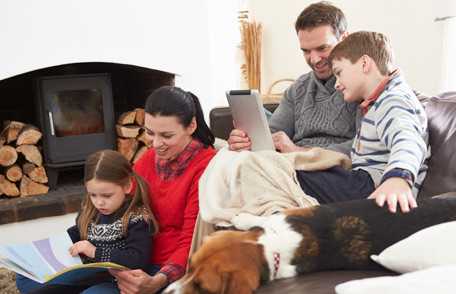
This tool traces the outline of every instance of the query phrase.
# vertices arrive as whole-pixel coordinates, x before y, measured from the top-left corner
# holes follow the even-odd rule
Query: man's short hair
[[[348,59],[352,63],[356,63],[363,55],[367,55],[374,60],[381,74],[385,75],[389,74],[394,63],[393,51],[389,39],[383,33],[364,31],[360,31],[348,35],[345,39],[338,43],[332,50],[328,58],[331,63],[334,60]]]
[[[332,29],[337,39],[347,30],[347,22],[344,13],[338,8],[334,6],[331,3],[324,1],[316,3],[310,5],[303,10],[298,17],[295,23],[296,33],[300,30],[308,30],[313,29],[317,27],[325,25],[329,25]]]

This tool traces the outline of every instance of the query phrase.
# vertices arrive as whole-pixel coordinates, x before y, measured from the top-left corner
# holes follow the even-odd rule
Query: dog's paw
[[[254,215],[246,213],[239,213],[231,219],[231,222],[237,229],[242,230],[247,230],[253,227],[258,226],[262,226],[265,221],[265,217],[259,216]]]

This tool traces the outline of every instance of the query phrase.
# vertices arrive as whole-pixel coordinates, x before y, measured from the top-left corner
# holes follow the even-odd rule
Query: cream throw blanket
[[[303,192],[298,182],[295,170],[301,170],[312,171],[323,170],[339,165],[347,169],[351,167],[351,160],[344,154],[320,148],[312,148],[307,151],[287,153],[280,153],[273,151],[264,151],[254,152],[246,151],[238,152],[230,151],[226,148],[222,148],[210,162],[199,181],[199,197],[200,215],[203,221],[221,226],[231,226],[230,220],[239,213],[247,213],[255,215],[269,215],[285,209],[318,205],[317,200]]]

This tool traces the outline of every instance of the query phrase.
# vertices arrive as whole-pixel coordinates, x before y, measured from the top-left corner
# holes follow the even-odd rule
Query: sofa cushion
[[[403,273],[424,269],[439,265],[456,264],[456,255],[453,253],[456,246],[456,236],[454,233],[456,230],[456,221],[452,221],[432,226],[419,231],[385,249],[378,255],[372,255],[371,258],[376,262],[387,268],[396,272]]]
[[[417,271],[394,277],[380,277],[351,281],[338,285],[335,290],[337,294],[381,294],[390,293],[413,294],[427,294],[431,293],[446,294],[451,294],[455,293],[456,283],[454,277],[456,274],[456,265],[449,265],[445,266],[433,267],[426,270]]]
[[[429,163],[429,169],[427,175],[420,192],[419,197],[428,197],[451,191],[456,191],[456,92],[449,92],[430,98],[423,102],[428,118],[429,130],[430,134],[431,156]]]

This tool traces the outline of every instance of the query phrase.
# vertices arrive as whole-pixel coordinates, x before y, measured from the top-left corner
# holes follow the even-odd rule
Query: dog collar
[[[273,252],[273,273],[272,275],[273,279],[276,279],[280,265],[280,253],[276,252]]]

